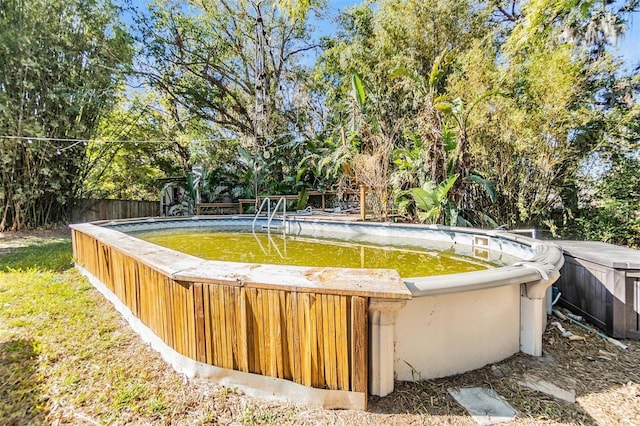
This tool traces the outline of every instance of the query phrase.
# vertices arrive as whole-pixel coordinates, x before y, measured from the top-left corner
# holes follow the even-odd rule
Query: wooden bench
[[[272,200],[277,200],[281,198],[285,198],[285,200],[299,200],[299,194],[282,194],[278,195],[260,196],[257,199],[257,204],[255,198],[247,198],[239,199],[237,203],[196,203],[196,214],[200,215],[203,209],[221,209],[236,208],[239,214],[243,214],[245,210],[245,207],[252,205],[260,205],[264,199],[268,197]],[[339,192],[331,191],[326,192],[314,191],[308,191],[308,197],[321,197],[321,209],[326,209],[326,197],[337,196]],[[360,194],[355,191],[346,191],[341,193],[346,197],[351,197]]]
[[[196,214],[201,216],[202,211],[208,209],[214,209],[217,211],[224,209],[229,209],[233,208],[240,213],[242,213],[242,204],[238,203],[196,203]]]
[[[320,196],[321,198],[321,209],[325,210],[326,206],[326,200],[327,196],[337,196],[339,192],[331,191],[324,192],[316,191],[308,191],[308,198]],[[273,200],[277,200],[283,197],[287,200],[299,200],[299,194],[283,194],[281,195],[269,195],[268,197]],[[345,191],[340,194],[346,197],[354,196],[355,195],[359,195],[359,192],[353,191]],[[267,196],[259,196],[258,199],[258,204],[260,204],[264,198],[267,198]],[[246,201],[255,202],[254,198]]]

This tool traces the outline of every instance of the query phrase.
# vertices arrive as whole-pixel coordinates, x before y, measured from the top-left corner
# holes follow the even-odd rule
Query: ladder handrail
[[[252,224],[252,230],[255,229],[255,224],[259,215],[260,215],[265,204],[266,202],[267,204],[267,216],[269,217],[271,216],[270,205],[270,199],[269,197],[265,197],[262,202],[259,208],[254,217]]]
[[[274,208],[273,212],[269,217],[267,224],[267,228],[270,229],[273,218],[276,214],[278,210],[278,207],[282,204],[283,207],[282,212],[283,210],[282,217],[282,223],[283,229],[284,229],[286,218],[286,201],[285,197],[281,197],[276,204]]]
[[[267,253],[255,233],[255,224],[259,215],[262,211],[266,202],[267,204],[267,214],[268,219],[266,227],[268,236],[269,252],[272,244],[276,251],[281,258],[285,258],[286,254],[286,238],[284,241],[285,256],[284,257],[271,237],[271,223],[277,212],[280,205],[282,204],[282,222],[283,238],[286,234],[285,228],[286,214],[286,197],[281,197],[276,204],[272,214],[270,204],[270,199],[266,197],[264,198],[252,222],[252,233],[263,253],[267,254]]]

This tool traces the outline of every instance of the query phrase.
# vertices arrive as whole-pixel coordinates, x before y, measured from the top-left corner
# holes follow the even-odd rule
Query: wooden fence
[[[102,220],[111,220],[158,216],[160,211],[159,202],[152,201],[114,200],[106,199],[81,199],[76,201],[71,213],[71,223],[88,222]]]
[[[368,312],[369,298],[382,288],[381,294],[401,299],[410,297],[397,274],[387,281],[403,289],[402,294],[389,294],[383,283],[372,290],[355,291],[339,287],[335,282],[328,286],[309,288],[286,285],[280,286],[236,279],[206,278],[176,278],[175,267],[159,268],[157,262],[144,260],[157,251],[155,258],[166,262],[170,261],[167,250],[126,236],[118,237],[112,244],[110,235],[95,236],[83,231],[95,225],[72,225],[73,247],[76,262],[98,279],[112,292],[148,327],[169,346],[182,355],[209,365],[288,380],[305,386],[321,389],[350,391],[361,394],[361,404],[366,407],[368,375]],[[131,252],[138,241],[142,246],[144,257]],[[199,263],[191,269],[202,272],[204,260],[196,259]],[[389,278],[378,270],[377,282]],[[191,259],[178,258],[182,269]],[[234,271],[227,276],[242,276],[242,271]]]

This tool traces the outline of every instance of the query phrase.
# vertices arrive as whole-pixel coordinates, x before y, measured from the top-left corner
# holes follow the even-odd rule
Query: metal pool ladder
[[[266,203],[267,209],[267,218],[268,216],[267,224],[262,226],[263,229],[271,230],[272,229],[281,229],[284,231],[286,220],[286,201],[285,197],[280,197],[273,210],[271,213],[271,201],[269,197],[265,197],[262,202],[259,208],[254,217],[252,224],[252,230],[256,231],[255,230],[255,226],[257,219],[262,212],[262,211]],[[277,213],[280,206],[282,206],[282,221],[280,225],[272,226],[272,222]]]

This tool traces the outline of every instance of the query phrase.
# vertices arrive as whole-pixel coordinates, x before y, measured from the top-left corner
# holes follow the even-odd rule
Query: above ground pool
[[[351,222],[308,216],[269,221],[265,218],[227,217],[155,218],[71,225],[76,266],[116,307],[130,323],[177,370],[189,376],[203,376],[261,397],[288,400],[314,406],[364,409],[369,394],[383,396],[393,392],[394,380],[421,380],[462,373],[506,358],[519,351],[540,356],[546,317],[545,290],[558,278],[563,259],[561,250],[554,244],[503,232],[436,226]],[[211,245],[217,253],[208,255]]]

